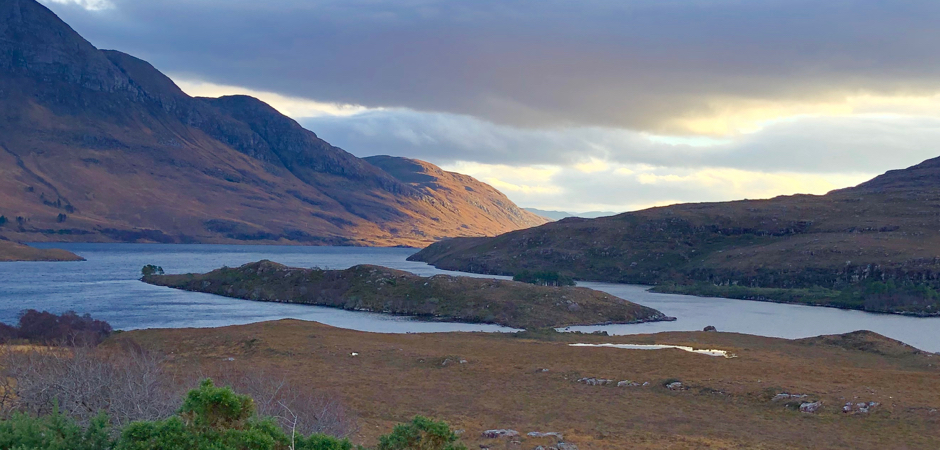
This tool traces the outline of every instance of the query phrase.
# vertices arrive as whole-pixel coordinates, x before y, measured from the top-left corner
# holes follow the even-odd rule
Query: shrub
[[[48,345],[84,345],[93,346],[98,344],[109,336],[113,331],[112,327],[107,322],[91,318],[88,314],[81,316],[72,311],[57,315],[45,311],[27,310],[21,314],[18,326],[17,337],[36,343]]]
[[[79,426],[70,418],[61,414],[56,410],[52,414],[40,417],[36,417],[24,414],[16,414],[6,420],[0,421],[0,448],[6,449],[53,450],[111,450],[114,446],[107,416],[101,413],[85,428]]]
[[[411,423],[396,425],[391,434],[381,437],[377,450],[466,450],[465,446],[457,443],[458,437],[456,433],[450,429],[449,425],[442,421],[438,422],[421,416],[416,416]]]
[[[146,277],[154,275],[164,275],[165,273],[163,268],[159,266],[148,264],[141,269],[141,273],[143,277]]]
[[[0,226],[1,226],[5,225],[8,221],[8,220],[5,216],[1,215],[0,216]]]

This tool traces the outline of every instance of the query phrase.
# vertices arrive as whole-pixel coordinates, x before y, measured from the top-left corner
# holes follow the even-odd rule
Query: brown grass
[[[549,440],[523,437],[521,446],[479,437],[484,429],[511,428],[524,434],[531,431],[563,431],[567,440],[587,449],[720,448],[940,448],[940,372],[937,355],[890,351],[891,356],[819,342],[800,342],[727,333],[684,332],[624,337],[566,336],[554,341],[527,340],[505,335],[466,333],[397,335],[362,333],[293,319],[242,326],[213,329],[145,330],[122,333],[113,340],[134,339],[146,347],[167,352],[179,367],[233,364],[283,370],[312,388],[337,392],[360,417],[359,443],[371,444],[396,423],[421,414],[443,419],[466,431],[463,437],[470,448],[531,448]],[[668,343],[731,350],[738,358],[725,359],[672,350],[651,351],[568,347],[567,342]],[[820,414],[802,414],[769,399],[779,392],[802,393],[825,404]],[[586,376],[651,382],[649,387],[622,388],[579,384],[574,380]],[[841,406],[848,401],[876,401],[882,404],[867,415],[841,414]],[[690,389],[672,392],[662,386],[665,379],[679,379]]]

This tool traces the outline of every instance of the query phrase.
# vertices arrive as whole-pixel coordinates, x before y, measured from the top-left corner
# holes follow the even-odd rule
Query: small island
[[[224,267],[204,274],[163,275],[151,272],[141,280],[156,285],[250,300],[317,305],[353,310],[411,316],[431,320],[495,324],[516,328],[535,328],[614,323],[636,323],[675,320],[654,309],[642,306],[606,293],[586,288],[542,286],[514,281],[443,275],[423,277],[408,272],[372,265],[359,265],[343,270],[332,270],[293,268],[265,260],[233,268]]]
[[[71,252],[61,249],[41,249],[32,247],[7,240],[0,239],[0,262],[33,261],[85,261],[85,259]]]

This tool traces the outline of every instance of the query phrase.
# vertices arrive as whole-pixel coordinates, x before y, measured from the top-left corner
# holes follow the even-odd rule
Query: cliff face
[[[250,97],[191,98],[149,63],[117,51],[99,51],[35,0],[5,0],[0,3],[0,213],[9,220],[0,226],[0,235],[23,241],[61,240],[100,241],[216,242],[244,241],[366,245],[423,245],[445,237],[491,235],[542,222],[520,213],[517,207],[490,188],[486,196],[502,197],[479,208],[459,195],[485,185],[466,176],[461,187],[456,176],[450,178],[446,194],[430,186],[416,187],[326,142],[261,101]],[[452,194],[451,208],[437,204]],[[430,171],[444,172],[426,163]]]
[[[935,159],[907,169],[892,171],[856,187],[834,191],[824,196],[796,195],[764,200],[674,205],[595,219],[568,219],[491,238],[465,238],[442,241],[414,255],[412,259],[429,262],[441,268],[508,275],[523,270],[555,270],[578,279],[643,284],[700,283],[751,288],[797,289],[820,288],[836,290],[817,298],[839,297],[841,291],[853,294],[832,303],[831,299],[810,302],[879,311],[931,314],[940,303],[940,160]],[[745,291],[727,294],[745,298],[761,298],[764,291]]]

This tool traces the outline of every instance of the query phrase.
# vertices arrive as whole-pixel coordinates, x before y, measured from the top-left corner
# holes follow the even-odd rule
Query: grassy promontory
[[[21,261],[84,261],[85,259],[71,252],[61,249],[40,249],[21,244],[11,241],[0,239],[0,261],[4,262]]]
[[[434,320],[497,324],[517,328],[550,327],[607,323],[637,323],[673,319],[654,309],[635,304],[603,292],[581,287],[550,287],[512,281],[442,275],[423,277],[406,272],[373,265],[358,265],[345,270],[329,270],[294,268],[265,260],[234,268],[224,267],[205,274],[157,275],[144,276],[143,281],[151,284],[251,300],[306,304],[364,311],[413,316]]]

